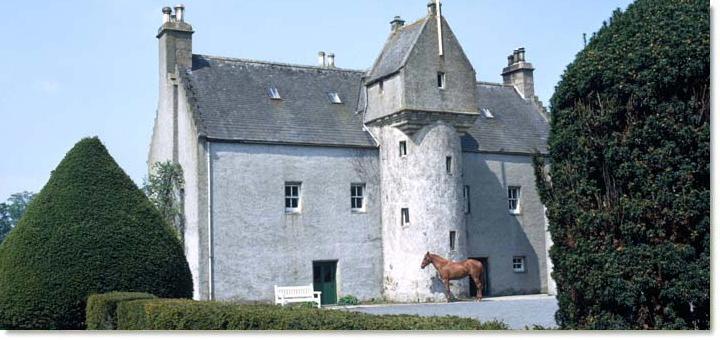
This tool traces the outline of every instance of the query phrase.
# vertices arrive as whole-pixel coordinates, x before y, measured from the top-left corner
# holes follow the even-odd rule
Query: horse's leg
[[[483,296],[482,297],[483,283],[481,278],[482,278],[481,274],[477,273],[476,272],[474,276],[473,274],[473,280],[476,286],[477,293],[476,294],[476,300],[479,301],[481,300]]]
[[[445,286],[446,290],[447,300],[447,302],[451,302],[451,295],[450,286],[450,282],[449,278],[447,278],[443,277],[443,282]]]

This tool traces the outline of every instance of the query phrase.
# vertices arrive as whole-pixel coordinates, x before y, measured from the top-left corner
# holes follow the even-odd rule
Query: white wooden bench
[[[279,304],[283,306],[288,303],[301,302],[316,302],[319,309],[321,306],[321,291],[314,291],[312,284],[305,286],[296,286],[280,287],[276,285],[274,286],[275,292],[275,304]]]

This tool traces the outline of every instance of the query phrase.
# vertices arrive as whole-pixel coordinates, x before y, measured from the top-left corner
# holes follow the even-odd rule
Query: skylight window
[[[484,115],[484,117],[490,119],[495,118],[491,111],[489,109],[485,108],[483,108],[482,111]]]
[[[339,96],[337,92],[328,92],[328,96],[332,104],[342,104],[342,101]]]
[[[275,87],[269,87],[268,90],[268,94],[271,99],[279,100],[282,99],[277,88]]]

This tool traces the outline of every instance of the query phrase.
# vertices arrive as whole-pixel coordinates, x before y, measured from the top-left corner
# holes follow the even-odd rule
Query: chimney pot
[[[319,52],[318,53],[318,58],[319,66],[321,67],[325,67],[326,65],[326,56],[325,52],[321,51]]]
[[[169,7],[163,7],[162,11],[163,15],[163,24],[169,22],[170,22],[171,12],[172,14],[172,9]]]
[[[521,48],[518,49],[518,54],[520,63],[525,61],[525,49],[521,47]]]
[[[406,21],[402,20],[400,16],[395,16],[393,20],[389,23],[391,23],[391,29],[393,32],[400,28],[404,26],[405,22]]]
[[[330,68],[334,68],[335,66],[335,55],[332,53],[328,53],[327,56],[327,64],[326,66]]]
[[[514,63],[514,56],[515,55],[511,54],[507,57],[508,62],[508,66],[512,66]]]
[[[180,4],[175,6],[175,16],[177,21],[179,22],[183,22],[184,20],[184,5]]]

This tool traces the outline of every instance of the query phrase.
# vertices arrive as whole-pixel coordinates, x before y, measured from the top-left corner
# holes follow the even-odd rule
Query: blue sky
[[[119,164],[139,185],[146,173],[146,159],[155,113],[157,97],[157,30],[161,22],[161,7],[175,3],[152,0],[37,1],[3,1],[3,18],[0,22],[0,32],[4,32],[0,57],[0,144],[3,148],[0,164],[0,202],[19,190],[39,191],[67,151],[80,139],[87,136],[99,136]],[[390,29],[389,22],[396,14],[411,22],[426,14],[426,0],[265,0],[261,1],[185,1],[187,21],[195,28],[193,44],[194,53],[314,65],[318,51],[335,52],[338,67],[361,69],[369,68],[380,51]],[[524,45],[527,51],[527,59],[535,65],[535,89],[542,101],[547,103],[561,74],[583,45],[582,34],[595,32],[615,8],[626,8],[631,0],[600,0],[588,1],[566,0],[444,0],[443,12],[475,68],[479,80],[501,82],[500,72],[513,49]]]

